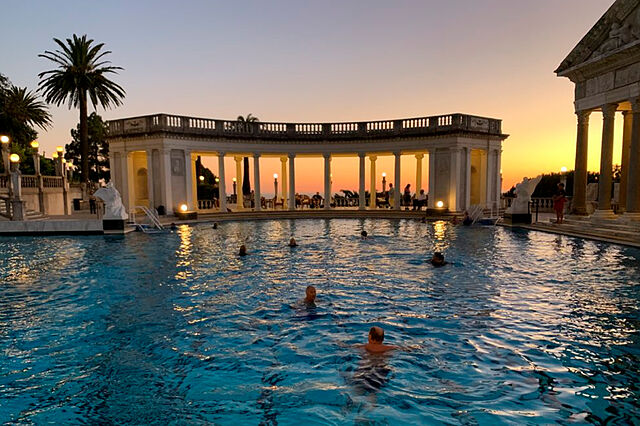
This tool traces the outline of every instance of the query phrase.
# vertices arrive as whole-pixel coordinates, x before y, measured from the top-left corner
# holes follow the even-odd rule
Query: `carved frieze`
[[[476,130],[489,131],[489,120],[484,118],[475,117],[471,117],[470,120],[470,127],[472,130]]]
[[[138,118],[134,119],[131,119],[125,120],[123,125],[125,133],[126,132],[141,132],[146,131],[146,121],[142,118]]]

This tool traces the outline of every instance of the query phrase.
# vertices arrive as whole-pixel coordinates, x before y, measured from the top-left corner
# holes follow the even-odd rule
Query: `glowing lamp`
[[[275,180],[276,179],[278,178],[278,174],[276,173],[275,172],[273,176]]]
[[[232,179],[233,182],[236,182],[237,180],[234,176]]]
[[[10,140],[11,139],[8,136],[4,135],[1,136],[0,137],[0,142],[3,144],[8,144]]]
[[[55,152],[52,154],[52,158],[55,159],[59,158],[58,157],[58,153],[56,152]]]
[[[39,148],[39,142],[36,140],[35,140],[31,142],[30,145],[32,148],[37,149]]]
[[[216,184],[217,182],[218,184],[220,180],[217,176],[215,179]]]
[[[201,175],[200,177],[199,175],[199,179],[202,183],[203,181],[204,183],[205,177]]]
[[[66,164],[66,159],[62,158],[62,163]]]
[[[21,160],[20,159],[19,155],[14,153],[15,154],[11,154],[9,158],[11,163],[17,163]]]
[[[62,153],[64,150],[65,149],[61,146],[58,146],[57,145],[56,150],[58,153]]]
[[[188,210],[188,206],[185,204],[181,204],[180,207],[180,211],[185,212]]]
[[[386,172],[383,172],[382,175],[382,177],[386,177],[387,176]]]
[[[436,207],[439,208],[443,208],[444,204],[443,201],[437,201],[436,203]]]

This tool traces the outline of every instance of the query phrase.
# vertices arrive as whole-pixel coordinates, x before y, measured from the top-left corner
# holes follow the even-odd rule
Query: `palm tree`
[[[46,106],[33,91],[28,91],[26,87],[22,88],[14,86],[10,86],[7,90],[3,91],[1,98],[2,102],[0,106],[0,120],[3,126],[11,133],[12,128],[25,125],[28,126],[37,126],[44,130],[51,125],[51,117]],[[19,141],[27,143],[31,141]]]
[[[46,51],[38,56],[51,60],[58,65],[56,69],[43,72],[39,74],[40,81],[39,88],[43,93],[45,100],[58,106],[66,102],[69,108],[74,107],[80,110],[81,177],[84,183],[89,182],[88,148],[88,128],[87,103],[89,99],[95,110],[99,104],[104,109],[121,105],[125,92],[123,88],[107,78],[108,74],[115,74],[123,68],[109,65],[110,62],[102,59],[112,51],[102,50],[104,43],[94,44],[94,40],[88,39],[86,35],[79,37],[74,34],[72,39],[66,38],[66,44],[56,38],[52,39],[61,48],[55,51]]]
[[[245,156],[243,160],[244,169],[243,176],[242,195],[249,195],[251,192],[251,186],[249,178],[249,158]],[[237,117],[237,121],[240,123],[240,127],[246,131],[249,131],[251,126],[247,125],[245,130],[245,123],[254,123],[259,121],[259,119],[250,113],[245,117],[241,116],[241,115]]]

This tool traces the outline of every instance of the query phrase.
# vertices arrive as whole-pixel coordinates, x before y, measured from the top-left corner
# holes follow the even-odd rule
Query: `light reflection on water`
[[[411,221],[365,220],[285,220],[248,223],[224,223],[215,231],[209,225],[181,226],[172,234],[111,237],[0,239],[0,422],[110,422],[265,423],[386,421],[392,423],[446,422],[465,423],[637,422],[638,403],[639,250],[532,232],[514,232],[498,228],[454,227],[445,221],[427,224]],[[371,324],[384,326],[388,342],[409,348],[383,360],[364,356],[350,345],[364,342]],[[309,309],[297,303],[309,283],[318,287],[318,307]],[[434,251],[442,251],[451,265],[433,270],[427,261]],[[245,243],[250,255],[240,259],[236,250]],[[299,242],[295,249],[285,246],[291,235]],[[360,230],[367,230],[371,238],[360,239]]]

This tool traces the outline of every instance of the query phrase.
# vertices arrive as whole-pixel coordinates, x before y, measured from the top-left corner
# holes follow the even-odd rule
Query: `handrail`
[[[156,114],[144,116],[125,118],[108,121],[108,138],[155,133],[167,133],[236,138],[273,139],[314,139],[318,140],[356,138],[367,138],[401,136],[416,136],[452,132],[467,132],[502,136],[501,120],[464,114],[451,114],[427,117],[357,122],[314,123],[247,122],[182,116],[166,114]]]
[[[164,229],[163,225],[160,223],[159,219],[156,215],[152,210],[145,206],[135,206],[131,209],[130,216],[133,223],[137,225],[135,218],[136,214],[136,210],[138,209],[142,210],[145,215],[149,218],[154,227],[160,230]]]

